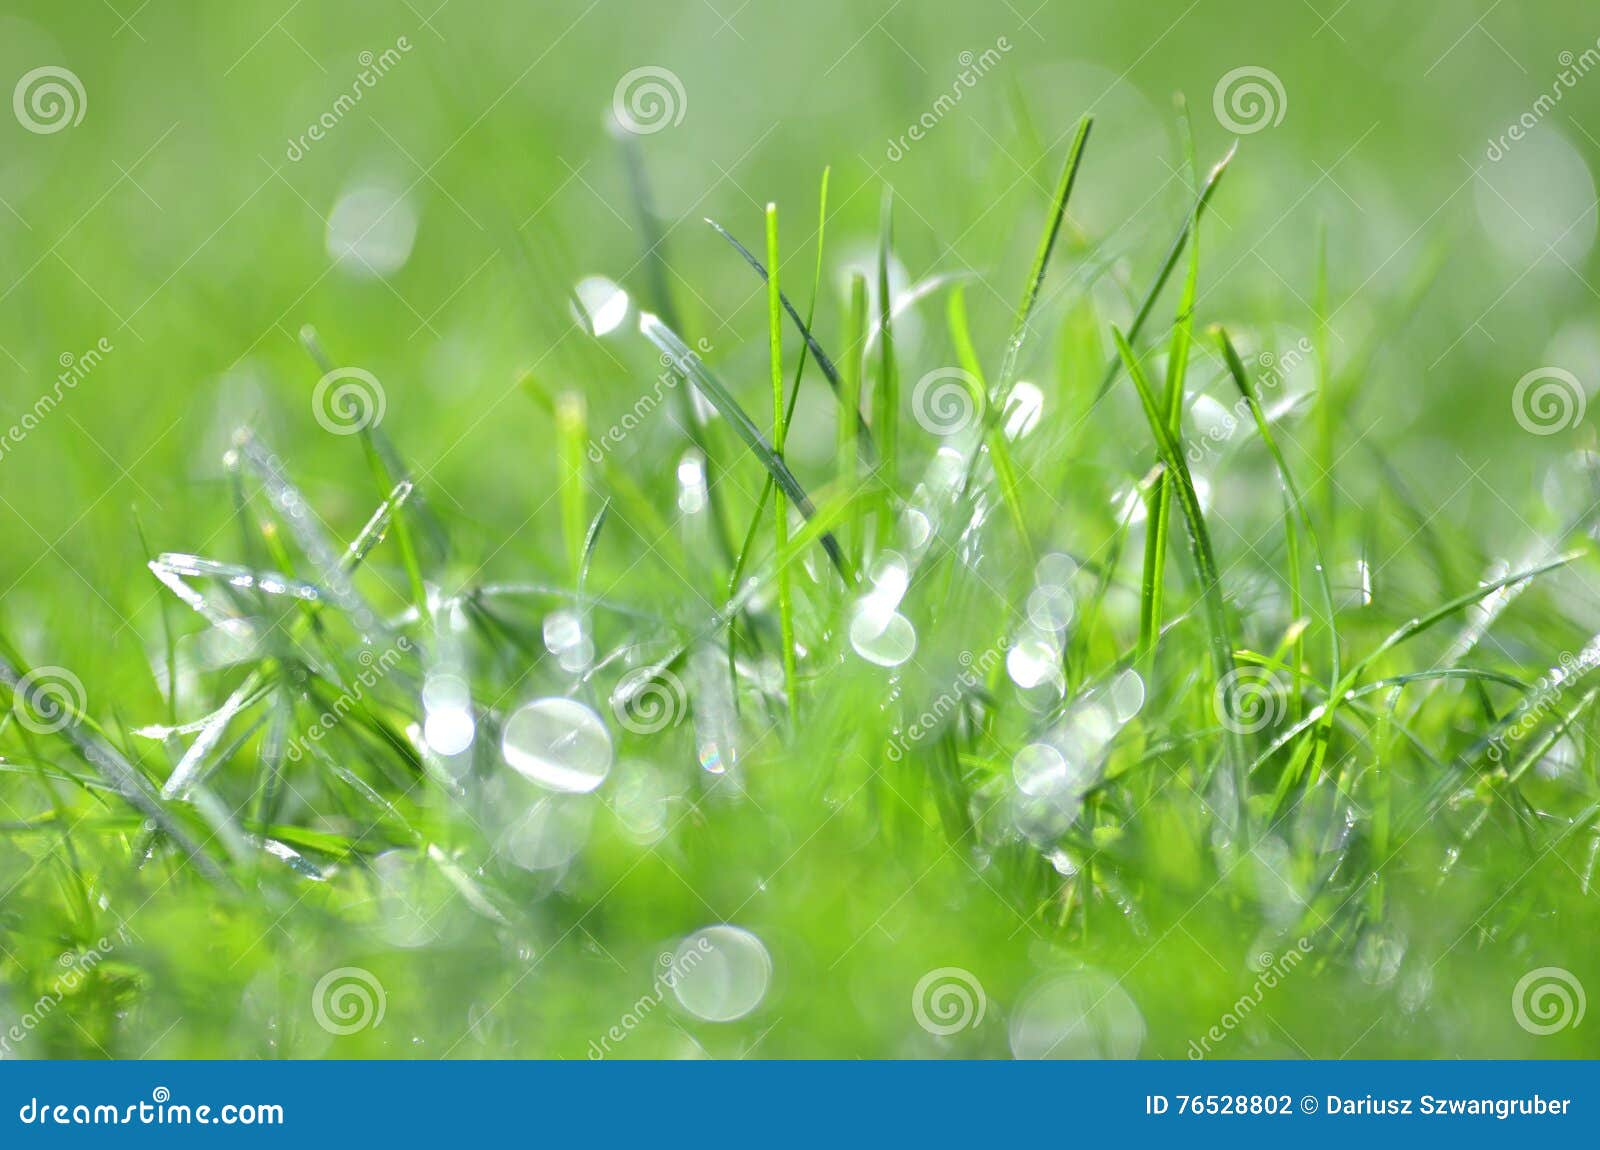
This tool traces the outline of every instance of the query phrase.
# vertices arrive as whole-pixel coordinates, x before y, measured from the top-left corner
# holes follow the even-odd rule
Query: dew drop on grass
[[[873,586],[872,597],[891,608],[898,607],[909,585],[909,565],[903,556],[893,551],[884,551],[874,562],[870,575]]]
[[[1406,939],[1394,927],[1374,926],[1366,931],[1357,944],[1355,958],[1356,967],[1364,981],[1377,986],[1385,986],[1392,982],[1399,972],[1406,950]]]
[[[1010,440],[1017,440],[1030,434],[1039,423],[1044,407],[1044,394],[1036,385],[1024,379],[1015,383],[1006,404],[1004,430],[1005,437]]]
[[[343,272],[357,278],[382,278],[399,270],[409,260],[415,238],[418,218],[414,208],[398,191],[379,185],[359,185],[343,192],[328,217],[325,240],[327,254]]]
[[[647,763],[631,761],[619,764],[618,776],[608,790],[614,815],[628,837],[643,844],[655,843],[666,833],[672,800],[676,797],[662,772]]]
[[[1008,674],[1014,683],[1025,690],[1037,687],[1051,679],[1059,672],[1059,662],[1056,648],[1046,640],[1035,635],[1031,635],[1014,644],[1007,654],[1006,663]]]
[[[1130,995],[1108,976],[1097,971],[1087,970],[1053,977],[1034,990],[1018,1008],[1010,1024],[1009,1035],[1012,1054],[1019,1059],[1131,1059],[1138,1055],[1145,1033],[1145,1021]]]
[[[516,864],[528,870],[541,871],[562,868],[582,849],[589,837],[595,800],[581,795],[551,795],[540,799],[506,830],[501,842],[502,849]]]
[[[1041,631],[1059,635],[1070,625],[1075,613],[1075,600],[1068,587],[1057,584],[1041,584],[1033,589],[1028,598],[1027,609],[1030,622]]]
[[[745,1016],[758,1007],[768,991],[772,973],[771,958],[763,943],[749,931],[730,925],[715,925],[695,932],[681,941],[672,959],[672,990],[681,1006],[696,1017],[711,1022],[729,1022]]]
[[[1012,768],[1013,777],[1019,789],[1029,796],[1046,796],[1064,792],[1069,788],[1072,778],[1067,761],[1058,749],[1047,743],[1032,743],[1022,748],[1013,759]]]
[[[1141,712],[1146,698],[1146,688],[1143,680],[1137,672],[1126,669],[1113,679],[1108,690],[1108,700],[1118,725],[1127,724]]]
[[[626,319],[630,302],[627,293],[613,281],[603,276],[589,276],[579,281],[574,290],[578,304],[583,308],[583,314],[575,314],[576,318],[596,336],[606,335],[620,327]]]
[[[594,655],[594,645],[585,626],[583,616],[574,610],[564,609],[553,612],[545,618],[543,625],[543,639],[547,650],[556,658],[562,669],[572,674],[581,673],[591,665]]]
[[[528,779],[550,789],[568,793],[588,793],[603,782],[613,763],[613,748],[609,732],[594,711],[580,702],[564,698],[546,698],[524,705],[507,720],[502,737],[502,751],[508,764]]]
[[[446,673],[428,676],[423,688],[422,698],[425,714],[423,737],[431,751],[448,758],[462,753],[470,747],[475,737],[475,721],[471,712],[470,691],[465,681],[458,676]]]
[[[864,601],[853,614],[850,626],[850,636],[852,647],[861,658],[882,667],[895,667],[907,661],[915,651],[917,643],[916,629],[906,617],[891,609],[885,613],[872,608]]]
[[[407,948],[423,946],[435,941],[450,919],[448,908],[454,899],[454,892],[437,868],[416,852],[397,849],[380,853],[371,863],[379,918],[378,931],[393,945]]]

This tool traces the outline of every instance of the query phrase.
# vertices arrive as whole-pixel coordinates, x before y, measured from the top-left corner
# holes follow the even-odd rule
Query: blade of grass
[[[1112,328],[1118,350],[1150,424],[1161,460],[1175,484],[1174,493],[1185,518],[1192,552],[1200,582],[1200,591],[1210,644],[1214,682],[1225,682],[1234,669],[1233,648],[1219,573],[1210,536],[1181,447],[1172,432],[1127,339],[1119,329]],[[1236,832],[1240,845],[1248,847],[1248,778],[1242,737],[1232,724],[1224,724],[1226,756],[1234,787]]]
[[[779,251],[777,207],[769,202],[765,214],[766,251],[769,270],[767,281],[770,368],[773,398],[773,442],[776,456],[781,462],[787,438],[787,424],[782,353],[782,331],[783,315],[779,282]],[[777,599],[782,647],[782,662],[788,713],[791,730],[798,729],[798,683],[796,666],[791,577],[789,570],[785,568],[777,572]],[[783,491],[774,492],[774,546],[776,552],[783,552],[788,540],[788,507]]]
[[[889,262],[893,243],[893,190],[886,185],[881,208],[877,274],[880,342],[879,351],[879,375],[873,395],[873,422],[880,453],[880,467],[888,490],[894,490],[898,466],[898,427],[899,405],[898,373],[892,324],[892,303],[890,292]],[[877,536],[880,548],[888,545],[894,526],[888,498],[878,510]]]
[[[817,253],[811,297],[807,318],[803,324],[780,291],[780,299],[795,321],[805,338],[798,361],[784,416],[786,424],[792,422],[809,350],[816,350],[819,366],[825,363],[824,375],[836,370],[810,338],[809,329],[814,316],[820,285],[824,249],[828,186],[831,168],[824,168],[819,199],[819,221],[817,233]],[[729,579],[729,598],[733,595],[744,573],[768,500],[774,495],[774,481],[770,473],[766,478],[755,510]],[[766,283],[766,268],[751,260]],[[750,258],[741,245],[729,235],[729,240]],[[849,426],[841,410],[841,426]],[[859,427],[864,433],[865,425],[858,415]],[[837,396],[837,379],[830,377]]]
[[[1230,375],[1248,406],[1259,433],[1273,459],[1288,502],[1312,552],[1313,567],[1323,603],[1325,625],[1328,629],[1331,672],[1330,687],[1341,679],[1341,644],[1338,633],[1334,603],[1325,559],[1319,539],[1301,493],[1291,474],[1286,459],[1273,436],[1245,368],[1225,329],[1218,326],[1212,329]],[[1296,676],[1304,654],[1297,643]],[[1293,524],[1286,524],[1286,532],[1293,534]]]
[[[988,418],[988,388],[976,350],[971,338],[964,296],[964,284],[951,291],[947,308],[947,322],[960,367],[976,382],[974,399],[980,402],[977,414],[1004,503],[1012,519],[1014,527],[1031,563],[1033,552],[1032,543],[1021,504],[1019,481],[1002,425]]]
[[[1213,168],[1204,186],[1197,197],[1195,210],[1185,218],[1167,253],[1162,265],[1140,304],[1127,333],[1130,343],[1136,340],[1166,284],[1188,240],[1193,222],[1199,218],[1215,193],[1222,177],[1237,151],[1235,144]],[[1109,392],[1122,368],[1121,357],[1112,356],[1095,396],[1096,402]]]
[[[1049,222],[1037,248],[1002,361],[992,410],[1003,411],[1015,378],[1020,352],[1028,333],[1028,326],[1048,269],[1049,261],[1062,225],[1093,123],[1093,116],[1085,115],[1080,121],[1055,189]]]
[[[1141,660],[1148,664],[1153,657],[1161,625],[1167,543],[1170,524],[1171,480],[1165,469],[1156,479],[1150,498],[1141,587],[1139,651]],[[1169,345],[1165,399],[1165,421],[1174,438],[1181,439],[1183,400],[1197,290],[1200,259],[1200,235],[1198,215],[1190,221],[1188,267]],[[1198,168],[1187,109],[1180,99],[1180,122],[1186,159],[1198,185]]]
[[[569,574],[576,587],[583,565],[587,524],[585,468],[586,413],[583,397],[576,392],[564,392],[557,398],[556,415],[557,449],[559,458],[560,512],[563,538],[567,553]]]
[[[848,491],[856,485],[859,472],[862,382],[868,307],[867,280],[860,272],[852,274],[846,324],[846,357],[841,390],[841,417],[837,423],[838,439],[836,458],[841,489]],[[859,506],[847,522],[841,525],[840,532],[847,553],[859,563],[864,542]],[[852,411],[857,419],[849,418]]]
[[[654,315],[645,312],[640,319],[640,332],[661,351],[669,356],[677,367],[720,413],[775,480],[779,488],[808,520],[814,513],[814,508],[805,490],[728,389],[699,357],[692,352],[679,336]],[[855,583],[855,573],[832,534],[822,535],[821,544],[849,586]]]

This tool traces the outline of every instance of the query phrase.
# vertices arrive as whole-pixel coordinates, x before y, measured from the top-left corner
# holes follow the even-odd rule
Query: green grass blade
[[[769,319],[769,352],[773,402],[773,444],[777,459],[782,459],[787,437],[787,423],[782,352],[783,307],[779,283],[779,251],[777,207],[769,202],[765,215],[766,250],[768,267],[767,288]],[[777,571],[777,599],[782,647],[782,663],[788,712],[791,730],[798,728],[798,679],[796,670],[791,575],[787,567]],[[786,548],[789,533],[787,501],[782,491],[774,492],[774,550],[780,553]]]
[[[1213,331],[1229,373],[1249,408],[1258,431],[1273,460],[1286,495],[1312,554],[1315,574],[1323,604],[1325,626],[1328,628],[1332,685],[1341,679],[1341,643],[1338,633],[1335,607],[1326,563],[1319,539],[1301,493],[1293,478],[1286,459],[1272,434],[1248,374],[1226,331],[1218,325]]]
[[[893,244],[893,191],[886,186],[882,202],[877,269],[880,344],[879,375],[873,395],[873,426],[876,432],[880,455],[880,466],[890,489],[894,489],[898,466],[898,434],[899,400],[898,373],[892,324],[892,301],[890,293],[889,261]],[[880,510],[878,532],[880,544],[886,543],[893,526],[887,504]]]
[[[568,572],[575,585],[582,570],[587,526],[585,461],[586,417],[583,396],[574,392],[564,392],[557,400],[555,413],[559,467],[560,505],[562,533],[568,561]]]
[[[1002,497],[1019,538],[1031,558],[1033,550],[1031,539],[1021,504],[1020,485],[1001,421],[988,418],[988,388],[971,335],[964,297],[964,285],[959,285],[951,292],[947,308],[947,322],[960,367],[977,383],[974,398],[979,404],[978,415]]]
[[[1204,186],[1197,197],[1195,208],[1185,219],[1173,241],[1157,274],[1142,300],[1127,333],[1130,343],[1136,340],[1173,271],[1187,243],[1193,223],[1198,220],[1214,195],[1222,177],[1236,152],[1236,144],[1212,170]],[[1113,356],[1109,362],[1095,397],[1097,401],[1110,391],[1122,367],[1120,356]]]
[[[1169,476],[1164,470],[1156,479],[1150,498],[1141,588],[1139,649],[1141,660],[1152,659],[1161,624],[1167,542],[1170,523],[1171,484]],[[1183,401],[1200,265],[1200,241],[1199,220],[1197,215],[1190,222],[1188,269],[1173,328],[1169,347],[1165,399],[1165,421],[1174,438],[1181,440]],[[1182,106],[1180,118],[1186,159],[1198,182],[1197,162],[1186,106]]]
[[[1085,115],[1080,121],[1054,192],[1049,222],[1037,248],[1002,361],[998,382],[998,391],[993,408],[1002,412],[1015,378],[1019,355],[1028,333],[1029,325],[1065,215],[1093,122],[1092,116]]]
[[[1200,591],[1211,649],[1214,681],[1223,682],[1234,669],[1233,648],[1214,550],[1182,448],[1166,423],[1163,412],[1124,334],[1114,327],[1113,332],[1121,358],[1139,397],[1154,436],[1162,463],[1175,485],[1174,493],[1185,518],[1193,556],[1201,584]],[[1229,724],[1225,728],[1228,764],[1233,777],[1236,806],[1236,832],[1244,845],[1249,843],[1246,760],[1241,735]]]
[[[862,381],[868,316],[867,280],[863,274],[857,273],[851,276],[849,301],[846,322],[846,358],[841,380],[841,416],[837,424],[838,440],[836,458],[841,489],[848,491],[856,485],[859,473]],[[847,553],[859,561],[863,538],[859,508],[840,529],[846,541]],[[849,418],[854,411],[856,419]]]
[[[814,514],[814,508],[806,492],[763,434],[722,382],[709,368],[659,317],[645,312],[639,323],[641,333],[662,352],[670,357],[674,364],[721,414],[776,482],[779,488],[808,520]],[[855,572],[830,532],[821,538],[822,545],[848,584],[855,584]]]

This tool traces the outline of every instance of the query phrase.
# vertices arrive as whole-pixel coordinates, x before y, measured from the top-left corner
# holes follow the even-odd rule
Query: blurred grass
[[[852,271],[866,274],[876,324],[880,196],[894,187],[894,277],[959,273],[978,357],[996,370],[1073,130],[1091,112],[1095,129],[1019,372],[1045,392],[1044,419],[1017,462],[1036,549],[1092,552],[1114,535],[1120,500],[1156,457],[1127,378],[1099,405],[1092,390],[1195,196],[1169,97],[1187,92],[1203,166],[1234,142],[1210,108],[1218,78],[1242,64],[1271,68],[1288,94],[1282,124],[1246,137],[1206,221],[1196,319],[1227,324],[1250,356],[1318,336],[1318,227],[1327,227],[1330,457],[1292,415],[1286,444],[1327,550],[1349,656],[1368,652],[1398,623],[1583,535],[1594,498],[1591,424],[1536,438],[1510,420],[1512,384],[1545,364],[1600,379],[1592,242],[1592,177],[1600,81],[1583,78],[1527,144],[1489,165],[1483,151],[1600,32],[1581,3],[1542,4],[1537,18],[1458,4],[1055,4],[1035,12],[954,4],[660,7],[614,1],[540,5],[160,5],[76,10],[20,0],[0,16],[0,76],[60,63],[81,77],[89,103],[81,125],[45,136],[0,117],[0,394],[9,424],[99,339],[112,348],[45,421],[0,459],[0,597],[5,632],[34,662],[72,668],[94,716],[114,730],[166,721],[162,589],[146,572],[147,547],[250,563],[222,459],[239,425],[256,427],[340,541],[354,536],[383,494],[357,439],[325,432],[310,399],[323,370],[300,345],[301,325],[315,327],[333,364],[370,370],[387,397],[383,426],[451,540],[447,558],[415,518],[428,581],[451,589],[496,581],[570,582],[574,514],[560,516],[556,421],[518,383],[584,395],[590,436],[621,419],[661,369],[634,327],[594,340],[574,321],[570,292],[583,276],[608,275],[675,326],[756,413],[768,392],[765,290],[701,217],[756,237],[767,201],[783,207],[783,281],[799,285],[820,258],[809,216],[820,171],[833,167],[816,333],[843,363]],[[818,689],[791,745],[764,745],[750,804],[701,806],[667,842],[646,850],[598,818],[580,863],[560,878],[473,871],[515,927],[497,925],[427,864],[376,884],[361,864],[332,868],[326,885],[246,873],[244,895],[132,863],[140,835],[122,805],[26,777],[46,742],[0,733],[20,771],[0,776],[0,1015],[26,1011],[93,923],[131,926],[87,993],[16,1046],[21,1055],[559,1055],[577,1057],[651,985],[658,953],[694,927],[726,918],[755,930],[775,957],[775,982],[759,1015],[718,1029],[661,1014],[624,1044],[627,1055],[1007,1054],[1006,1028],[1043,972],[1089,967],[1122,977],[1148,1028],[1144,1054],[1177,1057],[1249,988],[1267,872],[1220,884],[1182,764],[1196,721],[1198,646],[1185,631],[1151,684],[1143,731],[1117,753],[1120,772],[1157,760],[1167,781],[1092,804],[1081,826],[1139,894],[1124,914],[1091,867],[1074,904],[1025,845],[955,850],[932,782],[905,763],[878,776],[820,769],[884,690],[882,672],[855,661]],[[1511,987],[1527,969],[1561,965],[1595,988],[1592,817],[1596,764],[1586,715],[1558,754],[1512,786],[1472,779],[1491,815],[1442,889],[1433,875],[1479,810],[1461,798],[1445,820],[1393,831],[1407,853],[1380,874],[1384,908],[1300,970],[1220,1054],[1592,1055],[1590,1029],[1533,1038],[1510,1017]],[[1237,432],[1206,500],[1231,607],[1265,654],[1282,634],[1283,509],[1273,466]],[[698,612],[698,560],[615,498],[586,588],[684,624]],[[1530,682],[1600,630],[1592,556],[1514,601],[1477,654]],[[1363,763],[1403,761],[1405,814],[1512,704],[1465,687],[1417,717],[1428,752],[1399,732],[1358,745]],[[325,234],[342,193],[384,187],[416,218],[415,245],[392,275],[364,278],[330,259]],[[656,221],[641,218],[609,115],[619,78],[643,64],[670,68],[686,92],[682,123],[633,140]],[[987,649],[1005,596],[1027,594],[1026,545],[1011,537],[991,554],[1005,593],[952,607],[907,695],[944,689],[955,652]],[[950,1046],[915,1029],[907,1001],[920,974],[959,965],[982,978],[994,1018]],[[371,969],[388,990],[385,1026],[335,1040],[303,1008],[318,974],[345,963]],[[832,400],[812,372],[789,430],[786,458],[809,491],[837,475]],[[682,446],[664,410],[612,461],[675,528],[672,467]],[[935,297],[894,319],[901,388],[954,358]],[[962,52],[982,53],[1004,35],[1011,49],[901,160],[885,153],[952,83]],[[411,48],[301,160],[285,153],[376,54],[405,38]],[[1137,610],[1119,587],[1071,673],[1078,688],[1135,641]],[[360,583],[384,614],[403,611],[416,592],[398,538],[389,539]],[[765,479],[713,424],[736,541]],[[478,829],[447,801],[412,799],[406,814],[467,855]],[[1296,814],[1299,838],[1338,851],[1334,799]],[[1234,384],[1197,346],[1190,385],[1231,407]],[[394,885],[435,916],[420,946],[382,896]],[[58,802],[78,826],[70,841],[19,828]],[[910,487],[931,449],[903,417],[901,479]],[[1176,293],[1167,290],[1140,351],[1164,344]],[[499,623],[539,651],[535,611]],[[1196,586],[1179,570],[1165,612],[1179,617]],[[513,684],[518,655],[509,640],[491,671]],[[868,381],[891,343],[880,335],[865,356]],[[1344,795],[1367,821],[1378,791]],[[1358,558],[1371,579],[1371,606],[1356,597]],[[1411,303],[1437,252],[1444,271]],[[508,789],[488,809],[530,801]]]

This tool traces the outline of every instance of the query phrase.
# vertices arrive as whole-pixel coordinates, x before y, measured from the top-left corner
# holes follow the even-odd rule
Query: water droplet
[[[1004,435],[1012,441],[1029,435],[1039,423],[1044,407],[1044,394],[1036,385],[1028,381],[1020,380],[1014,384],[1005,409]]]
[[[345,273],[358,278],[382,278],[399,270],[409,260],[417,229],[418,214],[401,193],[379,185],[361,185],[343,192],[328,217],[325,238],[326,252]]]
[[[675,973],[672,989],[682,1007],[697,1017],[710,1022],[727,1022],[743,1017],[755,1009],[765,997],[771,980],[772,966],[770,955],[760,940],[747,930],[729,925],[717,925],[702,929],[685,938],[676,949],[672,966]]]
[[[1056,649],[1051,643],[1035,635],[1023,639],[1015,644],[1007,654],[1006,662],[1008,674],[1016,685],[1026,690],[1034,688],[1055,677],[1060,671]]]
[[[1145,1033],[1144,1019],[1129,994],[1108,976],[1097,971],[1089,970],[1054,977],[1033,991],[1019,1007],[1010,1025],[1010,1048],[1017,1059],[1131,1059],[1138,1055]]]
[[[905,558],[897,552],[885,551],[875,559],[870,574],[873,589],[871,593],[875,599],[891,608],[898,607],[909,585],[909,567]]]
[[[549,795],[535,802],[526,813],[506,830],[501,842],[502,849],[518,865],[528,870],[543,871],[564,867],[582,848],[589,836],[595,799],[573,795]]]
[[[1128,723],[1141,712],[1146,698],[1146,690],[1144,681],[1138,673],[1130,669],[1122,672],[1113,679],[1108,690],[1108,699],[1116,720],[1119,725]]]
[[[428,676],[424,684],[421,697],[426,716],[423,728],[423,737],[429,749],[441,756],[450,757],[465,751],[473,742],[475,735],[475,721],[471,711],[470,690],[466,681],[454,674],[440,673]]]
[[[609,790],[613,812],[627,834],[636,841],[648,844],[659,840],[667,829],[671,801],[675,796],[662,772],[647,763],[627,762],[619,766],[618,775]]]
[[[686,515],[694,515],[704,510],[708,497],[708,492],[703,462],[696,453],[688,453],[681,460],[677,468],[678,492],[678,507]]]
[[[371,869],[376,888],[376,901],[379,919],[378,930],[393,946],[418,947],[435,941],[450,921],[449,909],[456,893],[437,868],[422,856],[411,851],[397,849],[384,852],[372,860]]]
[[[1030,593],[1027,606],[1029,620],[1040,631],[1057,634],[1066,630],[1075,615],[1075,602],[1073,594],[1066,586],[1055,584],[1040,584]]]
[[[1373,927],[1364,933],[1357,945],[1355,959],[1357,969],[1365,981],[1374,985],[1382,986],[1392,982],[1399,972],[1406,950],[1406,938],[1393,928]]]
[[[583,637],[582,621],[577,612],[569,610],[558,610],[545,617],[542,625],[543,639],[548,651],[553,654],[558,654],[579,643]]]
[[[575,294],[584,314],[576,317],[597,336],[603,336],[617,329],[626,319],[629,308],[629,296],[619,285],[604,276],[590,276],[579,281],[575,288]]]
[[[508,764],[528,779],[554,790],[571,793],[586,793],[600,786],[612,765],[613,749],[610,734],[595,712],[579,702],[564,698],[546,698],[524,705],[506,722],[502,738],[502,751]]]
[[[851,619],[850,636],[852,647],[860,657],[879,666],[892,667],[902,664],[915,652],[917,640],[915,628],[906,617],[892,610],[884,617],[874,610],[858,608]]]
[[[1033,743],[1022,748],[1013,759],[1012,768],[1013,777],[1019,789],[1029,796],[1043,796],[1061,793],[1068,789],[1073,780],[1067,761],[1058,749],[1046,743]]]

